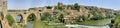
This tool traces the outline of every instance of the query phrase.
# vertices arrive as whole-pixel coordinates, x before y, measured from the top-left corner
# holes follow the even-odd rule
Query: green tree
[[[47,20],[49,16],[50,17],[51,16],[50,13],[47,12],[43,13],[43,15],[41,17],[42,22],[43,20]]]
[[[113,13],[114,15],[119,16],[119,13]]]
[[[120,16],[116,17],[115,17],[114,21],[113,26],[112,28],[119,28],[120,24]]]
[[[95,20],[104,19],[104,17],[100,15],[97,15],[93,17],[92,16],[91,20]]]
[[[76,4],[75,2],[74,7],[74,9],[79,11],[80,7],[77,2]]]
[[[84,21],[88,20],[88,17],[86,16],[81,16],[81,17],[83,20]]]
[[[60,22],[64,22],[64,18],[63,20],[64,16],[63,14],[59,14],[61,15],[58,17]]]
[[[36,18],[37,17],[33,14],[31,14],[27,17],[28,21],[34,21]]]
[[[13,17],[9,14],[7,15],[6,16],[7,21],[8,19],[9,25],[13,25],[11,24],[15,23],[15,21]]]
[[[53,7],[49,6],[46,6],[47,9],[51,9]]]
[[[63,7],[61,6],[56,6],[55,9],[59,10],[63,10]]]

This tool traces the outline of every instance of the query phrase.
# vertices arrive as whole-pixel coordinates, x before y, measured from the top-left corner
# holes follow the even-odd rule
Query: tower
[[[0,13],[3,14],[4,18],[7,14],[7,0],[0,0]]]

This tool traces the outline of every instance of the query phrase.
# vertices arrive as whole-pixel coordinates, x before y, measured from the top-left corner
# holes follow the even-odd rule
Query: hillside
[[[46,10],[44,9],[44,10],[42,10],[42,12],[49,12],[51,15],[56,15],[56,14],[59,14],[56,16],[61,15],[61,14],[64,15],[64,18],[71,18],[71,19],[74,19],[74,18],[77,19],[77,18],[82,18],[86,20],[98,20],[98,19],[106,19],[106,18],[111,18],[119,15],[120,13],[119,12],[112,9],[107,9],[107,8],[100,8],[95,6],[83,6],[83,5],[80,5],[76,3],[74,5],[64,5],[62,3],[58,3],[58,5],[57,6],[45,6],[47,9]],[[84,18],[83,18],[84,17]]]
[[[39,8],[41,13],[42,13],[41,16],[41,20],[47,24],[47,22],[49,26],[50,23],[61,23],[68,24],[72,24],[76,23],[84,25],[88,24],[87,25],[91,24],[92,25],[93,24],[94,25],[95,22],[94,21],[98,22],[97,21],[99,22],[103,20],[105,21],[102,22],[108,22],[104,20],[105,19],[114,19],[114,18],[119,16],[120,14],[120,12],[116,10],[106,8],[102,8],[94,6],[88,6],[80,5],[77,3],[76,3],[72,5],[65,5],[61,3],[59,3],[55,6],[48,6],[35,8],[38,9]],[[105,24],[108,25],[105,23],[101,23],[103,24],[98,23],[101,25]],[[82,24],[83,23],[78,23],[79,22],[85,22]],[[92,21],[90,22],[87,21]],[[111,22],[110,20],[109,22]],[[85,23],[86,21],[87,23]],[[94,23],[92,23],[93,21]],[[32,7],[32,9],[33,9],[33,8]],[[110,23],[108,23],[108,24],[109,24]]]

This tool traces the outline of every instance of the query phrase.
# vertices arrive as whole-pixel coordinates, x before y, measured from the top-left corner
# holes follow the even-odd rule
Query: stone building
[[[0,13],[3,13],[4,14],[4,18],[7,13],[7,0],[0,0]]]
[[[7,14],[7,0],[0,0],[0,28],[12,28],[8,25],[8,21],[4,18]],[[1,16],[3,13],[3,17]]]

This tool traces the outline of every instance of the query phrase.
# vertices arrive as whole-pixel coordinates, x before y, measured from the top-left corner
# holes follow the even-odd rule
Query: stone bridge
[[[14,19],[15,21],[16,22],[16,18],[17,16],[21,16],[23,18],[20,19],[20,23],[25,24],[27,23],[27,17],[31,14],[35,15],[35,21],[36,21],[40,20],[41,12],[40,13],[41,9],[40,11],[41,8],[37,9],[33,8],[31,8],[27,10],[19,10],[21,9],[13,10],[8,10],[7,7],[8,1],[6,0],[0,0],[0,24],[0,28],[10,28],[9,24],[7,19],[3,18],[7,16],[6,15],[10,14]],[[1,15],[2,13],[3,15],[2,17]],[[16,23],[16,24],[17,24],[18,23]]]
[[[42,14],[38,11],[40,10],[35,9],[37,10],[33,9],[28,9],[30,10],[8,10],[8,14],[10,14],[14,19],[16,23],[16,18],[17,16],[21,16],[20,23],[25,24],[27,23],[27,17],[32,14],[34,14],[36,19],[35,18],[36,21],[40,20],[40,15]]]

